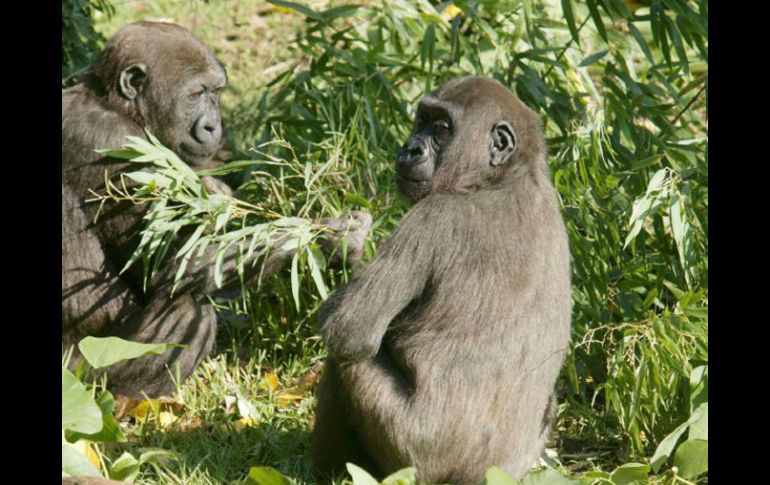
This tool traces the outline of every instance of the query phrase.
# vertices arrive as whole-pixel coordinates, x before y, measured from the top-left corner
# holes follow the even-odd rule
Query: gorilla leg
[[[143,397],[143,393],[151,397],[171,394],[175,389],[175,379],[183,380],[187,378],[202,360],[214,350],[216,335],[216,315],[212,306],[201,298],[197,299],[190,295],[183,295],[170,300],[166,297],[157,298],[144,308],[138,309],[127,322],[112,328],[110,334],[129,340],[147,343],[155,342],[184,344],[184,347],[175,347],[160,355],[150,355],[117,364],[106,369],[110,389],[117,393],[137,398]]]
[[[87,335],[104,336],[116,336],[133,341],[183,344],[188,348],[174,348],[161,355],[147,356],[117,364],[106,369],[110,389],[118,393],[141,398],[143,389],[148,395],[170,394],[174,389],[174,384],[166,364],[179,362],[179,374],[181,378],[187,377],[204,356],[212,351],[215,343],[216,321],[213,308],[205,301],[198,301],[188,295],[171,299],[165,295],[143,305],[106,258],[98,238],[80,206],[80,202],[71,189],[62,184],[62,321],[63,343],[67,346],[76,344]],[[73,368],[81,357],[76,347],[69,365]]]
[[[345,471],[345,463],[351,462],[365,469],[377,477],[380,472],[375,462],[366,451],[363,443],[356,432],[351,422],[351,411],[347,396],[340,392],[342,387],[337,366],[332,359],[327,359],[317,390],[317,406],[311,441],[312,452],[316,478],[320,482],[328,481],[333,477],[337,476]]]

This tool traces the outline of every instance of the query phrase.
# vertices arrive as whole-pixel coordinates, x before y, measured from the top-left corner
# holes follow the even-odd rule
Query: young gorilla
[[[168,368],[185,378],[215,346],[216,316],[206,297],[220,291],[214,281],[213,247],[197,266],[188,270],[173,297],[170,291],[177,268],[168,263],[144,292],[142,264],[137,264],[124,274],[119,273],[138,244],[146,207],[124,203],[107,205],[94,224],[98,204],[85,204],[90,189],[102,190],[106,171],[111,179],[130,168],[127,161],[108,158],[94,152],[94,148],[119,149],[127,135],[144,137],[144,126],[195,169],[223,163],[216,158],[223,146],[219,96],[226,83],[226,72],[208,48],[184,28],[168,23],[139,22],[125,27],[112,37],[80,85],[62,91],[62,341],[68,347],[88,335],[120,337],[141,342],[171,342],[185,344],[188,348],[175,348],[162,355],[144,357],[109,368],[108,380],[114,392],[139,397],[143,391],[152,396],[170,393],[175,388]],[[330,252],[343,235],[347,236],[349,261],[359,259],[371,222],[369,214],[356,212],[338,219],[321,220],[331,226],[331,234],[323,243]],[[273,250],[267,261],[258,263],[249,278],[262,270],[263,278],[274,273],[290,262],[294,252]],[[222,291],[228,292],[240,286],[233,252],[225,257]],[[203,184],[210,190],[229,193],[231,189],[220,180],[204,176]]]
[[[400,190],[416,203],[372,262],[324,304],[319,315],[320,331],[330,353],[317,393],[318,405],[311,441],[318,478],[341,472],[348,460],[381,475],[409,466],[417,466],[419,479],[432,483],[479,484],[487,468],[497,464],[519,479],[541,454],[555,408],[553,388],[568,348],[571,308],[569,243],[545,160],[546,148],[538,116],[496,80],[468,76],[448,82],[420,102],[414,132],[397,156],[396,177]]]

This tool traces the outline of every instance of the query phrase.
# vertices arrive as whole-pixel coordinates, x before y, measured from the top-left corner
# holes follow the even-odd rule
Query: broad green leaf
[[[611,473],[610,480],[616,485],[630,485],[638,482],[647,483],[649,479],[648,476],[650,469],[648,465],[636,463],[628,463],[618,467]]]
[[[484,478],[483,485],[514,485],[517,483],[506,471],[499,467],[493,466],[486,471]]]
[[[547,468],[541,470],[530,472],[521,480],[515,483],[522,485],[577,485],[581,482],[569,478],[563,475],[557,470],[551,468]]]
[[[129,483],[133,483],[133,481],[139,473],[139,461],[134,456],[127,452],[125,452],[116,460],[115,460],[109,468],[109,477],[114,480],[123,481]]]
[[[81,476],[100,477],[101,475],[87,457],[80,453],[74,445],[69,443],[62,443],[62,476]]]
[[[346,468],[352,479],[353,485],[378,485],[377,480],[372,477],[368,472],[361,468],[351,463],[347,463]]]
[[[178,456],[174,453],[170,451],[163,449],[144,449],[144,451],[140,454],[139,461],[140,466],[146,463],[153,463],[160,462],[164,460],[179,460]]]
[[[690,408],[692,413],[696,409],[703,403],[708,401],[708,364],[694,368],[691,372],[690,377]]]
[[[137,358],[146,355],[154,354],[158,355],[163,353],[169,348],[169,344],[159,343],[148,344],[128,341],[117,337],[110,337],[100,338],[88,336],[79,342],[78,347],[83,356],[89,363],[92,367],[96,369],[109,366],[122,361]]]
[[[102,415],[102,428],[99,432],[92,434],[86,434],[75,432],[67,432],[67,437],[68,441],[73,442],[81,439],[85,439],[92,442],[125,442],[126,439],[113,414],[115,403],[113,396],[109,391],[104,391],[97,397],[96,401]]]
[[[678,474],[685,478],[694,478],[708,471],[708,441],[701,439],[691,439],[683,443],[677,450],[674,459],[674,464],[679,470]]]
[[[681,424],[662,440],[658,446],[650,461],[653,471],[658,472],[661,465],[667,461],[674,449],[680,437],[690,425],[700,420],[701,416],[700,412],[704,409],[703,405],[692,414],[688,420]],[[705,410],[707,414],[707,403],[706,404]],[[706,431],[708,425],[706,420]]]
[[[250,485],[290,485],[291,481],[272,467],[262,466],[260,467],[250,467],[247,482]]]
[[[688,438],[689,440],[698,439],[708,440],[708,402],[704,402],[697,408],[694,414],[700,416],[690,424]]]
[[[99,432],[102,428],[102,413],[92,395],[80,381],[67,368],[62,368],[62,429],[88,434]]]
[[[381,485],[410,485],[416,483],[416,468],[412,467],[408,467],[397,471],[386,477],[381,483]]]

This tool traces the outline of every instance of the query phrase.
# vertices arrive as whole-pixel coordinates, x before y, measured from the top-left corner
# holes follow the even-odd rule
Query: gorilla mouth
[[[428,183],[430,179],[420,179],[410,178],[399,173],[396,173],[396,178],[398,182],[405,182],[409,184],[423,185]]]
[[[206,150],[197,150],[192,147],[188,144],[183,142],[179,147],[179,154],[185,159],[189,161],[202,161],[207,159],[214,153],[214,149]]]

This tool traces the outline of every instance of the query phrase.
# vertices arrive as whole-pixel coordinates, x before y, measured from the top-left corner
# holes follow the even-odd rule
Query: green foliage
[[[379,6],[308,13],[306,7],[296,9],[307,17],[305,31],[295,44],[304,62],[279,74],[258,105],[263,139],[276,128],[295,149],[325,139],[332,132],[346,139],[349,182],[369,203],[386,236],[403,207],[395,203],[390,175],[392,155],[407,133],[415,99],[449,78],[467,73],[492,76],[513,88],[520,98],[543,115],[551,152],[549,160],[570,235],[574,264],[574,349],[564,373],[573,391],[562,413],[570,430],[579,434],[587,413],[601,418],[604,429],[592,429],[592,441],[628,441],[630,458],[642,458],[689,416],[688,381],[693,368],[708,361],[707,326],[707,227],[708,188],[705,111],[707,75],[707,2],[657,0],[632,12],[623,2],[589,0],[585,2],[455,1],[462,13],[454,17],[446,4],[436,6],[427,2],[383,1]]]
[[[550,150],[548,160],[561,201],[573,255],[573,347],[562,374],[557,450],[568,441],[586,460],[564,451],[554,470],[533,472],[526,480],[568,471],[584,483],[683,483],[701,480],[707,470],[708,264],[708,135],[706,114],[708,74],[708,4],[706,0],[654,0],[634,2],[617,0],[491,0],[443,2],[385,0],[364,5],[329,6],[323,10],[289,2],[271,2],[306,19],[303,28],[285,50],[289,60],[273,69],[275,79],[255,96],[248,88],[228,116],[228,128],[240,146],[255,147],[253,159],[233,165],[244,172],[238,200],[261,208],[242,223],[228,215],[216,238],[273,220],[268,214],[309,218],[363,207],[373,213],[374,223],[368,254],[391,232],[407,208],[397,196],[392,179],[393,155],[409,132],[416,99],[453,76],[468,74],[492,76],[511,87],[522,100],[542,116]],[[221,328],[235,355],[257,348],[263,363],[284,369],[305,369],[324,356],[311,324],[323,296],[318,280],[330,291],[347,280],[347,272],[301,270],[313,263],[298,261],[292,274],[275,276],[228,308],[249,320]],[[279,450],[267,443],[258,463],[291,468],[291,477],[307,481],[306,455],[301,466],[285,457],[306,454],[304,445]],[[216,229],[216,218],[227,211],[224,204],[189,221],[190,232],[203,223]],[[181,210],[162,222],[176,224],[202,194],[192,190],[189,202],[168,204]],[[154,182],[153,197],[164,197],[163,179],[134,175],[147,188]],[[306,427],[309,411],[304,406],[299,413],[275,418]],[[162,235],[168,227],[154,226],[150,232]],[[169,175],[169,187],[180,174]]]
[[[105,155],[130,160],[135,163],[149,165],[153,169],[120,174],[119,186],[109,180],[106,184],[106,194],[96,194],[92,201],[100,201],[102,205],[112,201],[128,200],[135,204],[151,204],[144,218],[147,222],[138,246],[121,271],[125,271],[141,258],[144,266],[145,286],[163,265],[165,256],[172,247],[176,250],[174,257],[178,265],[173,290],[184,275],[189,263],[197,264],[201,262],[208,247],[217,247],[214,255],[215,283],[221,287],[223,276],[223,259],[235,247],[237,251],[237,270],[242,277],[247,261],[254,265],[278,243],[283,250],[298,249],[292,263],[292,293],[295,303],[299,307],[299,260],[306,261],[313,281],[322,297],[326,297],[327,291],[320,272],[327,264],[314,240],[322,229],[308,220],[297,217],[283,217],[261,205],[251,204],[224,194],[208,193],[201,183],[200,175],[196,173],[173,152],[148,133],[149,141],[129,136],[124,147],[117,151],[104,151]],[[214,175],[260,163],[256,161],[246,161],[218,170],[205,170],[203,174]],[[303,179],[306,187],[311,187],[320,174],[312,172],[310,164],[304,164]],[[180,248],[176,244],[178,238],[183,236],[187,238]],[[268,176],[271,183],[276,183],[275,179]],[[129,189],[126,179],[133,183]]]
[[[96,12],[109,16],[114,13],[114,8],[109,0],[62,0],[62,66],[61,75],[63,88],[71,84],[74,77],[83,72],[92,60],[92,56],[100,50],[104,42],[105,38],[94,30],[93,17]]]
[[[138,474],[140,466],[145,463],[154,463],[164,459],[176,459],[174,454],[164,450],[145,450],[138,459],[127,452],[111,463],[106,463],[96,444],[119,443],[127,441],[113,414],[115,401],[111,393],[105,389],[104,383],[85,383],[81,380],[87,376],[91,368],[101,368],[125,360],[151,354],[158,354],[166,350],[166,344],[148,345],[125,341],[116,337],[103,338],[87,337],[78,344],[83,356],[74,373],[68,370],[71,354],[70,350],[63,356],[62,365],[62,477],[73,476],[103,476],[132,483]]]

